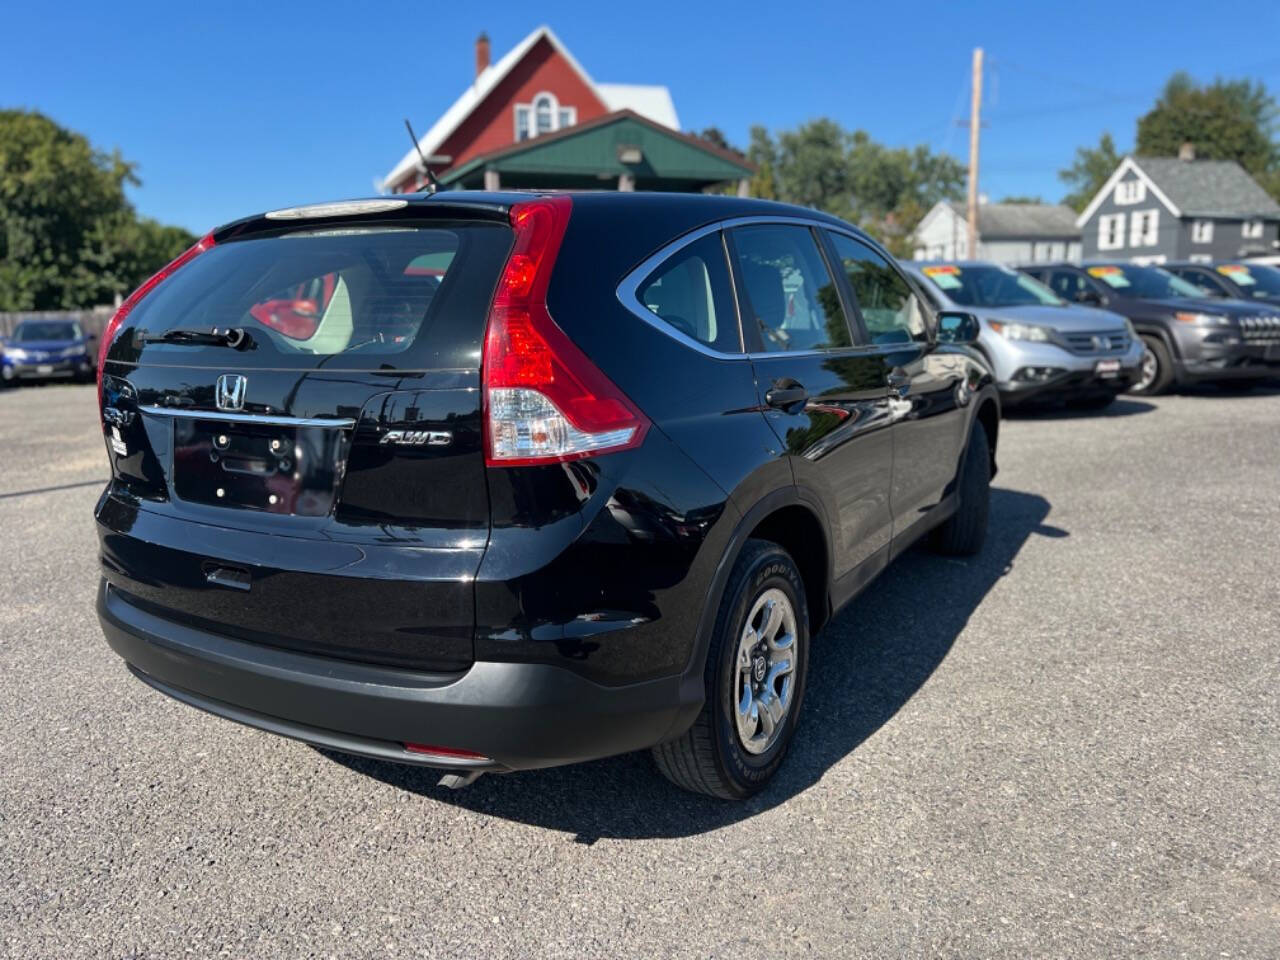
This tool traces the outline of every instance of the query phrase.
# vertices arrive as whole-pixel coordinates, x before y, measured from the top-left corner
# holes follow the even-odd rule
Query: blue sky
[[[971,49],[981,44],[989,57],[981,187],[995,200],[1011,193],[1061,197],[1056,171],[1069,163],[1076,147],[1112,130],[1123,150],[1131,145],[1135,123],[1174,69],[1186,69],[1198,78],[1250,76],[1280,92],[1280,4],[1122,3],[1029,4],[823,3],[720,4],[652,0],[644,4],[468,4],[311,2],[9,5],[0,39],[0,106],[35,108],[137,163],[143,184],[132,196],[142,213],[198,230],[265,208],[367,193],[408,147],[404,115],[422,132],[472,78],[474,36],[487,30],[496,59],[539,23],[548,22],[597,81],[667,84],[686,130],[715,124],[742,145],[753,122],[778,130],[824,115],[895,146],[922,143],[966,157],[967,132],[957,124],[967,110]]]

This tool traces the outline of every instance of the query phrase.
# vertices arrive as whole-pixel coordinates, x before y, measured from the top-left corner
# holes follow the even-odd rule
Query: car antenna
[[[409,119],[406,117],[404,120],[405,126],[420,160],[420,167],[422,171],[426,176],[431,186],[431,193],[437,192],[441,187],[440,181],[431,170],[427,162],[426,158],[423,154],[417,138],[411,126]]]

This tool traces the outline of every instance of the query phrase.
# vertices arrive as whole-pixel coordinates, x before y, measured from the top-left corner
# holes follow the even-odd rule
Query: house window
[[[1099,217],[1098,250],[1115,250],[1124,246],[1124,234],[1125,214],[1109,214]]]
[[[1264,222],[1261,220],[1248,220],[1243,222],[1242,227],[1242,238],[1247,239],[1262,239],[1264,232]]]
[[[1142,202],[1146,195],[1146,184],[1141,180],[1136,178],[1118,183],[1115,190],[1115,202],[1120,205],[1128,205]]]
[[[1129,243],[1130,247],[1143,247],[1156,246],[1158,242],[1158,232],[1159,210],[1136,211],[1130,215],[1130,234]]]
[[[553,99],[550,95],[542,95],[534,100],[533,107],[535,118],[535,133],[538,135],[550,132],[554,129],[553,118],[554,114]]]
[[[1211,243],[1213,239],[1214,227],[1213,221],[1209,220],[1195,220],[1192,226],[1192,234],[1191,238],[1193,243]]]
[[[573,126],[576,122],[576,107],[560,105],[554,95],[548,92],[537,93],[530,103],[516,104],[514,108],[515,130],[515,140],[522,141],[543,134]]]

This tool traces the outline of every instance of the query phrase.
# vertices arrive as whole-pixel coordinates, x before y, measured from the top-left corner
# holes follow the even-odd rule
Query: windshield
[[[12,338],[13,342],[31,342],[57,340],[69,340],[78,339],[82,336],[78,325],[73,322],[45,321],[31,321],[20,324],[17,328]]]
[[[922,267],[921,272],[956,304],[977,307],[1001,307],[1035,305],[1064,305],[1064,301],[1058,298],[1050,289],[1031,277],[1004,267],[945,264]]]
[[[1090,275],[1104,282],[1120,296],[1126,298],[1166,299],[1185,297],[1204,300],[1205,294],[1199,287],[1162,269],[1128,264],[1109,265],[1091,266],[1087,268]]]
[[[1216,268],[1217,272],[1234,282],[1241,290],[1245,296],[1252,298],[1264,298],[1280,296],[1280,269],[1270,266],[1238,263],[1221,265]]]
[[[238,354],[237,363],[246,367],[407,369],[424,364],[441,345],[481,338],[494,285],[510,245],[510,231],[505,225],[477,222],[435,222],[424,226],[355,226],[257,237],[216,245],[187,264],[142,301],[129,316],[131,330],[122,331],[150,361],[227,364],[225,349],[200,350],[189,343],[157,341],[165,332],[241,328],[249,334],[251,348]]]

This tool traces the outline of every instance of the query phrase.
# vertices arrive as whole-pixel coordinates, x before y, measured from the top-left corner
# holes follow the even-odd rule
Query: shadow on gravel
[[[1198,384],[1177,389],[1175,393],[1191,397],[1211,399],[1235,399],[1245,397],[1263,397],[1280,395],[1280,381],[1239,381],[1216,384]]]
[[[1121,417],[1152,412],[1158,408],[1154,404],[1141,400],[1122,397],[1104,408],[1096,409],[1058,405],[1028,405],[1002,411],[1002,418],[1012,420],[1049,420]]]
[[[321,751],[334,762],[397,787],[481,814],[575,834],[578,841],[589,844],[602,837],[625,839],[683,837],[721,828],[782,803],[816,783],[830,767],[852,752],[898,712],[942,662],[978,604],[1009,569],[1031,536],[1066,537],[1068,532],[1045,524],[1051,505],[1040,496],[994,487],[991,505],[992,523],[984,550],[976,557],[962,560],[938,556],[918,548],[904,555],[829,624],[814,644],[808,687],[797,738],[776,779],[760,795],[741,803],[720,801],[684,792],[661,777],[645,752],[575,766],[484,777],[459,792],[436,786],[440,773],[420,768]]]

